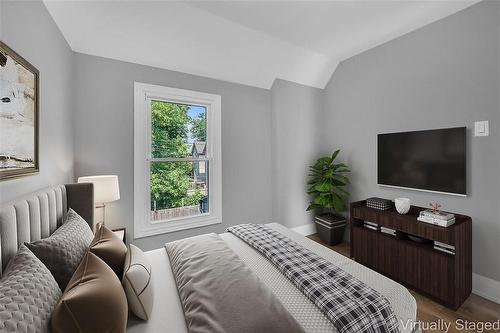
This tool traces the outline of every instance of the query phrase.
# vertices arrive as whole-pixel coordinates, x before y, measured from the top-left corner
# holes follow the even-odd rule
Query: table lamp
[[[96,209],[102,209],[102,223],[104,224],[105,220],[105,207],[106,203],[112,202],[120,199],[119,184],[117,175],[97,175],[95,176],[87,176],[78,178],[78,183],[94,183],[94,203]],[[101,221],[99,221],[95,224],[97,224]]]

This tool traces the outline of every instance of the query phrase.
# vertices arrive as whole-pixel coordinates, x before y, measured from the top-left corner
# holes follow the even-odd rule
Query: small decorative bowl
[[[409,212],[411,204],[411,202],[409,198],[396,198],[395,200],[395,204],[397,212],[400,214],[406,214]]]

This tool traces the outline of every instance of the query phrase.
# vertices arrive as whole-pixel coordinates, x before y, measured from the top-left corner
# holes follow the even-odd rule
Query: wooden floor
[[[431,329],[437,327],[432,325],[441,324],[439,328],[444,327],[446,323],[450,324],[450,328],[447,332],[499,332],[500,331],[488,330],[483,326],[479,326],[486,322],[495,322],[500,320],[500,305],[479,296],[472,294],[457,311],[449,309],[410,289],[410,291],[417,301],[417,319],[429,327],[423,332],[446,332],[444,329]],[[323,243],[316,234],[307,237],[345,256],[350,257],[350,249],[349,244],[345,242],[335,246],[329,246]],[[468,329],[460,329],[460,325],[468,320]]]

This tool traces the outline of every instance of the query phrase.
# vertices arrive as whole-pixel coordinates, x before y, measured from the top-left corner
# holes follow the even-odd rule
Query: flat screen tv
[[[466,196],[466,127],[453,128],[382,134],[378,134],[378,184],[380,185],[459,195]]]

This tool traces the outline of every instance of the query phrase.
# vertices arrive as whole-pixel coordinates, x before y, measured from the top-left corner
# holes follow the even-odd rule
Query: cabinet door
[[[380,232],[361,227],[356,227],[353,231],[353,236],[355,240],[355,246],[354,248],[356,261],[364,265],[382,273],[389,274],[388,268],[393,261],[391,260],[393,249],[390,243],[384,242],[385,237],[382,236]]]
[[[417,288],[420,288],[419,277],[420,279],[421,265],[421,260],[422,254],[419,248],[411,244],[408,244],[403,241],[402,240],[399,249],[400,262],[398,275],[401,281]]]
[[[452,255],[442,254],[436,251],[429,251],[420,257],[420,266],[419,283],[418,288],[424,291],[448,304],[453,303],[454,281],[454,275],[453,270],[454,258]]]
[[[368,252],[369,254],[367,233],[365,231],[363,227],[353,226],[352,236],[354,242],[353,255],[356,261],[364,265],[368,265]]]
[[[378,266],[377,270],[382,273],[390,277],[395,279],[399,279],[400,265],[400,258],[401,256],[399,246],[399,241],[395,237],[387,235],[380,233],[379,238],[379,243],[380,245],[378,251],[379,255]]]

